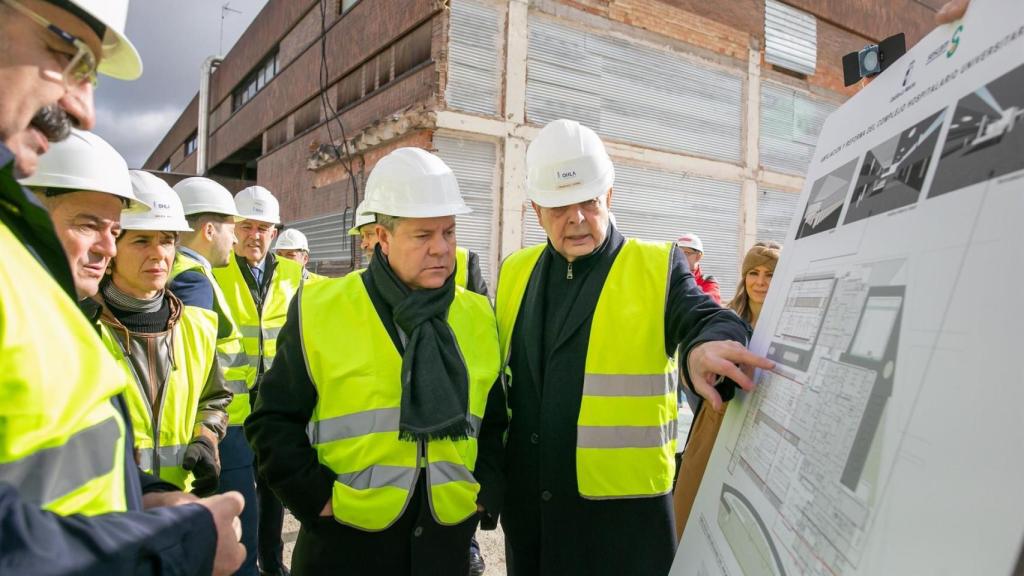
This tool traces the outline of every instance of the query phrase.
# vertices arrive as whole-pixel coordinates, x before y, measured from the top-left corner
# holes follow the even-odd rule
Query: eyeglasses
[[[63,30],[45,18],[14,0],[0,0],[15,10],[59,37],[63,41],[75,48],[76,52],[70,59],[62,73],[65,83],[69,85],[78,85],[87,81],[95,86],[97,82],[97,68],[98,64],[95,55],[89,46],[79,38]]]

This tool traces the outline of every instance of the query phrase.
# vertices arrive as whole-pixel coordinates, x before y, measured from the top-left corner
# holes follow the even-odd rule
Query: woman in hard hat
[[[701,404],[694,406],[694,423],[678,475],[678,482],[674,495],[677,534],[681,538],[725,413],[725,407],[719,412]],[[757,243],[748,251],[742,263],[741,278],[736,294],[727,305],[754,328],[757,322],[769,288],[782,246],[771,241]]]
[[[185,305],[166,288],[180,231],[189,231],[180,200],[167,184],[148,172],[131,171],[131,180],[135,196],[152,207],[150,212],[122,216],[122,232],[117,240],[117,251],[96,300],[103,306],[100,320],[103,341],[136,383],[125,392],[133,425],[137,464],[142,468],[183,489],[202,495],[212,494],[217,490],[220,465],[217,445],[225,433],[228,421],[226,410],[232,396],[227,389],[216,357],[217,317],[212,311]]]

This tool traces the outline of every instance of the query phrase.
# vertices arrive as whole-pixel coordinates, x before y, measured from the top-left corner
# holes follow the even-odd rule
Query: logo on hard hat
[[[264,211],[264,206],[262,201],[256,200],[253,205],[253,212],[257,214],[263,214],[265,210]]]
[[[563,188],[579,184],[583,181],[578,175],[576,168],[563,168],[561,169],[556,169],[555,177],[557,184],[557,188]]]
[[[153,207],[158,210],[171,210],[172,206],[168,203],[159,201],[153,202]]]

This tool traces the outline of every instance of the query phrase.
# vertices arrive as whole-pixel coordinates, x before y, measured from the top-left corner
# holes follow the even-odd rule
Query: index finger
[[[744,347],[736,346],[726,350],[720,356],[735,363],[742,364],[757,368],[766,369],[771,369],[775,367],[775,363],[766,358],[753,353]]]

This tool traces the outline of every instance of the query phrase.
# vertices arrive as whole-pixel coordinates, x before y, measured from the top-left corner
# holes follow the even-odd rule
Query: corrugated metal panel
[[[761,88],[760,163],[765,168],[791,174],[804,175],[809,165],[819,133],[825,120],[838,106],[830,102],[813,99],[808,95],[779,84],[764,82]]]
[[[731,299],[738,281],[738,257],[740,237],[740,217],[741,187],[739,183],[718,181],[675,172],[621,165],[617,164],[612,206],[619,230],[626,236],[655,241],[673,241],[686,232],[696,233],[701,237],[706,253],[701,265],[705,272],[715,276],[720,282],[723,300]],[[524,226],[524,245],[530,245],[545,241],[546,237],[529,205],[527,205]]]
[[[493,291],[492,244],[495,227],[494,212],[494,199],[499,196],[497,170],[497,145],[493,142],[438,136],[434,136],[433,142],[438,154],[451,168],[457,177],[462,196],[474,212],[457,217],[457,244],[478,254],[482,271]]]
[[[797,211],[797,204],[800,194],[793,192],[788,192],[766,189],[761,189],[758,196],[757,209],[757,232],[756,241],[774,241],[784,245],[792,221]]]
[[[501,82],[499,66],[499,42],[502,38],[503,15],[495,6],[471,0],[453,0],[450,9],[450,37],[446,97],[449,107],[493,116],[498,114],[498,93]]]
[[[602,36],[577,29],[547,17],[531,13],[529,20],[529,43],[527,73],[527,115],[530,122],[543,124],[558,118],[570,118],[589,126],[603,136],[648,147],[681,152],[730,161],[739,161],[741,152],[742,80],[741,75],[701,65],[672,51],[652,48],[618,38]]]
[[[348,211],[329,214],[286,224],[287,228],[294,228],[300,230],[307,238],[310,250],[310,262],[327,261],[339,261],[348,264],[351,260],[351,253],[352,237],[347,235],[347,231],[353,224],[352,213]]]
[[[817,33],[816,18],[812,15],[774,0],[766,0],[765,23],[765,59],[769,63],[807,75],[814,74],[816,67],[817,43]]]

